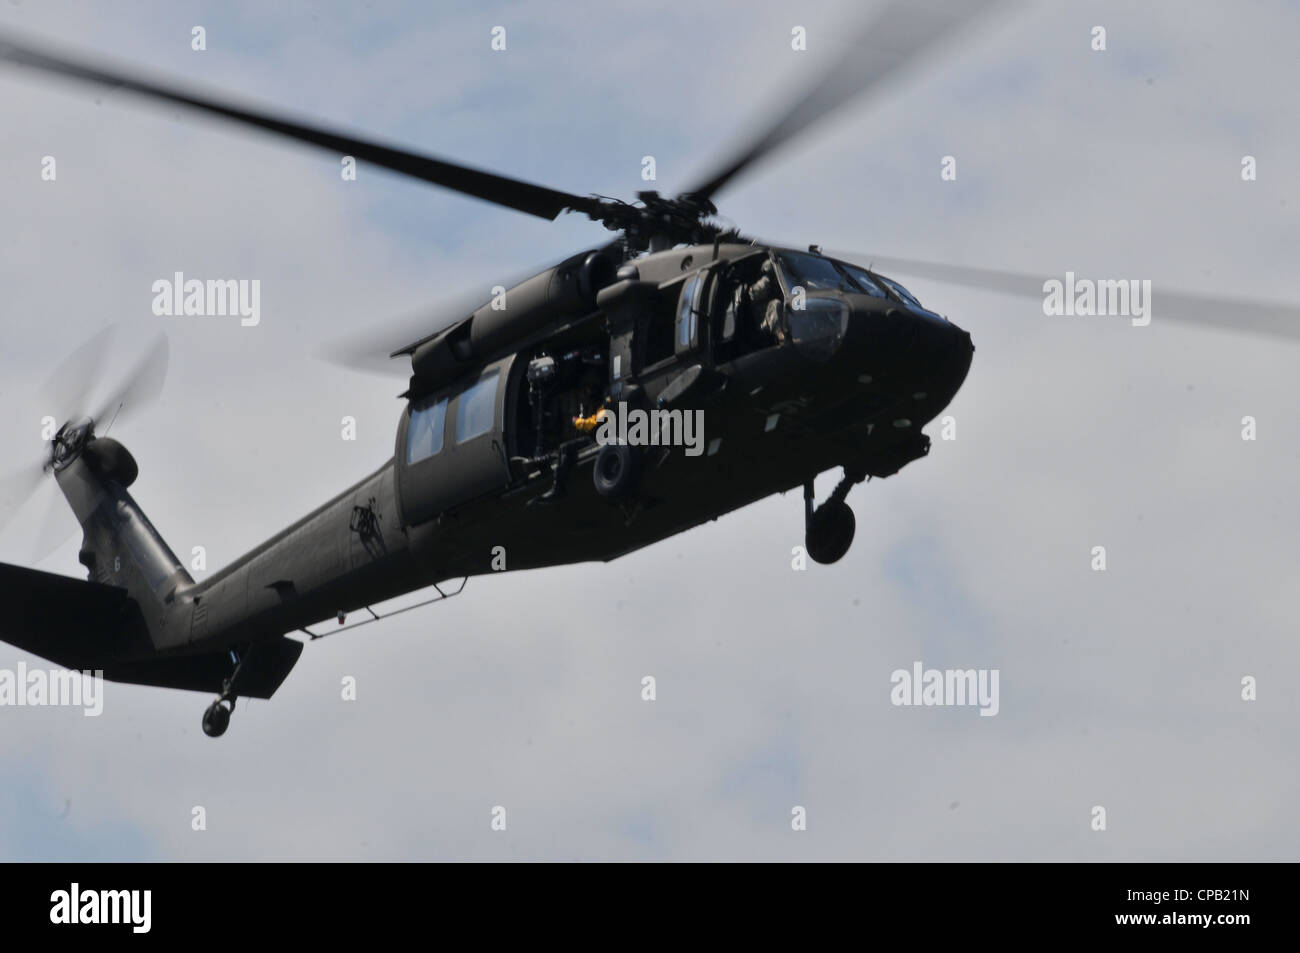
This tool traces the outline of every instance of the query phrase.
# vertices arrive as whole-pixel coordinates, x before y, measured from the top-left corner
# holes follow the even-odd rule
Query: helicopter
[[[716,194],[792,136],[931,53],[1000,5],[986,0],[959,4],[895,1],[886,5],[822,78],[691,188],[674,197],[643,190],[634,202],[564,192],[327,129],[19,39],[0,37],[0,62],[129,92],[247,125],[543,219],[578,212],[616,234],[401,342],[388,356],[411,363],[391,457],[370,474],[211,576],[196,582],[128,492],[140,470],[129,450],[106,431],[124,410],[138,408],[159,390],[166,366],[166,341],[156,345],[97,411],[87,412],[84,395],[74,395],[42,463],[8,484],[10,503],[52,476],[81,525],[83,580],[0,564],[0,592],[22,594],[0,628],[4,641],[70,669],[99,671],[110,680],[217,694],[202,716],[204,734],[222,736],[238,698],[271,698],[297,662],[306,643],[291,636],[334,619],[347,628],[383,618],[373,606],[433,586],[441,599],[461,591],[442,585],[482,574],[616,559],[775,494],[802,490],[806,553],[814,562],[831,565],[848,553],[857,527],[847,494],[865,480],[890,477],[931,450],[924,428],[951,403],[972,367],[972,336],[879,270],[888,261],[757,241],[717,222]],[[1293,337],[1293,308],[1184,296],[1165,299],[1186,319]],[[1042,298],[1040,277],[902,260],[900,269],[939,280]],[[837,469],[843,476],[827,500],[815,500],[814,478]],[[100,351],[93,340],[56,377],[71,378]],[[692,447],[687,422],[699,419],[703,429]],[[345,626],[348,615],[364,610],[372,617]]]

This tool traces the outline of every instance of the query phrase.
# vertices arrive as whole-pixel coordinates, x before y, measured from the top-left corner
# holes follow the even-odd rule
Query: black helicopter
[[[18,500],[44,475],[53,475],[81,525],[87,582],[15,566],[0,565],[0,591],[11,595],[0,637],[69,669],[101,670],[110,680],[218,693],[202,719],[205,734],[222,735],[238,696],[269,698],[294,666],[305,644],[286,635],[347,614],[419,589],[484,573],[615,558],[777,493],[803,488],[807,555],[821,564],[840,560],[852,542],[856,521],[845,499],[851,487],[871,477],[888,477],[930,451],[923,427],[948,405],[965,379],[974,353],[970,336],[879,271],[821,253],[758,243],[716,223],[715,194],[782,142],[986,14],[995,4],[980,3],[893,2],[868,24],[861,45],[828,67],[825,77],[708,177],[675,199],[643,191],[637,203],[566,193],[312,126],[23,42],[0,39],[0,61],[130,91],[247,124],[548,220],[577,211],[617,233],[615,240],[571,256],[393,351],[412,365],[392,457],[370,475],[201,583],[192,578],[128,493],[138,466],[122,443],[97,431],[114,408],[137,406],[159,385],[167,354],[161,344],[96,415],[71,407],[42,466],[19,479]],[[1179,299],[1192,321],[1245,315],[1235,326],[1290,334],[1287,310],[1186,297]],[[944,280],[1042,296],[1041,278],[904,261],[903,267]],[[840,467],[844,478],[820,506],[813,499],[813,478]]]

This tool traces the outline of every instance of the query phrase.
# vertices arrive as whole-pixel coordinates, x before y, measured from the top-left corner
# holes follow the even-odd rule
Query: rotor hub
[[[593,197],[594,207],[586,211],[589,216],[611,230],[623,232],[629,248],[641,251],[657,246],[670,247],[675,244],[704,244],[724,235],[737,235],[734,231],[728,231],[708,219],[718,211],[710,200],[687,194],[672,198],[662,196],[656,191],[637,192],[639,205],[602,197]]]
[[[49,466],[56,471],[64,469],[75,460],[94,437],[94,420],[84,416],[65,423],[59,430],[51,442],[51,446]]]

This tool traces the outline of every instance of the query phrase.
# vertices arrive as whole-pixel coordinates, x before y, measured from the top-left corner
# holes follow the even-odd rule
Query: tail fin
[[[0,617],[0,640],[71,670],[100,671],[110,681],[216,693],[223,691],[232,666],[228,651],[210,651],[194,655],[150,657],[148,632],[134,602],[124,589],[0,563],[0,598],[8,608]],[[250,651],[239,685],[242,697],[270,698],[292,669],[302,651],[303,643],[284,637],[256,644]]]
[[[0,620],[0,639],[69,668],[100,671],[112,681],[223,693],[237,665],[239,670],[238,694],[245,697],[269,698],[295,665],[304,645],[286,637],[260,641],[234,654],[229,649],[194,651],[189,646],[193,605],[183,594],[195,583],[126,489],[139,472],[129,452],[117,441],[102,437],[89,440],[79,454],[55,468],[55,477],[84,531],[79,559],[89,572],[88,582],[0,563],[0,599],[18,604],[19,610]]]
[[[188,633],[166,625],[178,595],[195,583],[126,489],[138,474],[138,467],[126,448],[111,438],[101,437],[90,440],[79,457],[55,473],[60,487],[82,527],[84,536],[78,560],[88,569],[89,581],[123,589],[137,604],[150,633],[155,651],[181,647]]]

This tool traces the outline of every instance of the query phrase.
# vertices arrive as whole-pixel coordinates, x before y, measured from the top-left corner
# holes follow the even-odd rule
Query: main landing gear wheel
[[[854,484],[866,479],[866,474],[846,469],[844,477],[826,502],[814,509],[813,481],[806,482],[804,489],[805,515],[805,551],[815,562],[826,565],[835,563],[847,553],[855,537],[856,521],[853,512],[845,501],[848,492]]]
[[[205,734],[210,737],[219,737],[227,730],[233,707],[233,701],[230,707],[226,707],[225,699],[217,699],[205,710],[202,721],[202,727]]]
[[[842,558],[850,548],[854,538],[856,521],[852,509],[844,502],[829,501],[816,509],[807,525],[805,541],[807,554],[818,564],[833,564]]]
[[[594,462],[593,471],[593,478],[596,490],[604,498],[615,501],[626,499],[634,492],[638,484],[640,475],[640,459],[636,448],[623,444],[606,444],[600,450]]]

